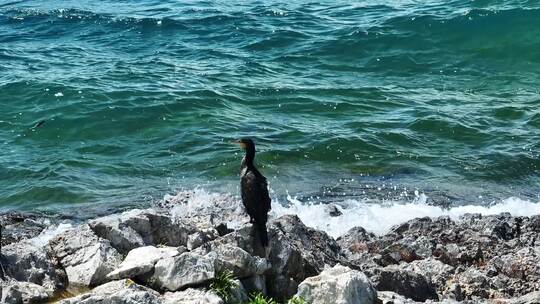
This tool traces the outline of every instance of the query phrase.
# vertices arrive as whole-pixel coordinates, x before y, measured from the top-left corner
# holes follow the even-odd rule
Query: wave
[[[279,199],[273,198],[272,209],[270,215],[271,219],[284,215],[293,214],[298,216],[306,225],[324,231],[335,238],[344,234],[352,228],[360,226],[371,232],[381,235],[386,233],[394,226],[415,218],[447,216],[454,220],[459,220],[460,216],[469,213],[478,213],[484,215],[493,215],[508,212],[515,216],[528,216],[540,214],[540,203],[513,197],[508,198],[487,206],[473,205],[454,206],[449,208],[444,208],[427,204],[427,195],[414,191],[415,198],[412,202],[396,201],[381,201],[376,203],[358,198],[336,202],[332,204],[340,211],[341,215],[337,216],[331,216],[328,209],[330,204],[315,201],[303,202],[296,198],[288,195],[285,202],[280,202]],[[239,214],[243,213],[240,200],[231,194],[209,192],[203,189],[197,188],[194,190],[181,192],[174,196],[168,195],[163,200],[174,203],[182,203],[173,208],[173,213],[178,215],[211,214],[216,212],[216,208],[226,209]],[[241,223],[233,222],[231,226],[236,227]]]
[[[371,232],[381,235],[386,233],[394,226],[415,218],[447,216],[458,221],[460,216],[469,213],[478,213],[484,215],[493,215],[508,212],[515,216],[528,216],[540,214],[540,202],[534,202],[514,197],[505,199],[498,203],[489,206],[473,205],[468,205],[443,208],[427,204],[425,195],[420,194],[413,203],[403,203],[398,201],[375,204],[353,199],[341,202],[336,206],[342,215],[334,217],[330,216],[326,204],[305,204],[292,197],[287,198],[289,205],[285,206],[278,204],[274,204],[272,213],[276,216],[287,214],[296,214],[307,225],[324,231],[333,237],[338,237],[344,234],[353,227],[360,226]]]

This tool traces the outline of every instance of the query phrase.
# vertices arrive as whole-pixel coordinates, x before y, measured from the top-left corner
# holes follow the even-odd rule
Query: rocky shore
[[[231,198],[211,200],[200,207],[190,202],[190,192],[185,192],[150,209],[127,211],[76,224],[56,221],[37,215],[14,213],[1,215],[3,225],[2,252],[1,303],[164,303],[248,303],[255,293],[285,304],[293,297],[297,303],[455,303],[540,303],[540,216],[514,217],[509,214],[490,216],[469,213],[455,221],[447,217],[415,219],[394,227],[385,235],[377,236],[358,226],[335,240],[324,232],[305,226],[296,215],[286,215],[269,220],[268,228],[270,244],[266,249],[261,246],[239,204]],[[339,210],[328,208],[329,212],[339,216]]]

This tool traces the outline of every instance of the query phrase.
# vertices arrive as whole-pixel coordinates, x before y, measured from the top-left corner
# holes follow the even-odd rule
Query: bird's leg
[[[0,253],[0,269],[1,273],[0,274],[0,278],[4,280],[5,278],[5,271],[4,269],[2,259],[3,261],[3,257]]]

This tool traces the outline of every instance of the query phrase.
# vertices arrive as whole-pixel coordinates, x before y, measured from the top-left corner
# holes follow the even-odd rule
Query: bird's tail
[[[268,245],[268,235],[266,225],[265,223],[257,223],[256,225],[257,229],[260,239],[261,243],[263,247],[267,247]]]

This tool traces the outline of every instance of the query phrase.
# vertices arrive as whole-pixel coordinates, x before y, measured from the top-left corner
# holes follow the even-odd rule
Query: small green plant
[[[251,295],[250,300],[247,304],[278,304],[274,300],[266,297],[261,293],[260,292]]]
[[[301,297],[296,296],[292,297],[292,298],[288,300],[287,304],[306,304],[306,301]]]
[[[234,281],[234,277],[232,272],[228,270],[219,273],[212,283],[210,285],[210,289],[214,292],[221,298],[222,298],[225,303],[229,303],[231,299],[233,288],[237,287]]]

